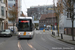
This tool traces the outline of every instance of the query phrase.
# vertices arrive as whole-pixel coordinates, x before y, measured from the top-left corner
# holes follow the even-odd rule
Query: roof
[[[37,6],[32,6],[29,8],[35,8],[46,7],[53,7],[53,5],[39,5]]]
[[[18,17],[18,19],[32,19],[32,17]]]
[[[48,18],[56,17],[55,14],[56,13],[50,13],[46,14],[42,14],[40,20],[42,20]]]

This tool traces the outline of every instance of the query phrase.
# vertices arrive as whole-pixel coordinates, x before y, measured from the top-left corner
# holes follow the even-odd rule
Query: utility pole
[[[53,14],[53,8],[55,7],[53,6],[53,8],[52,8],[52,32],[53,32],[53,16],[54,14]],[[54,0],[53,0],[53,3],[54,3]],[[54,5],[54,4],[53,5]]]
[[[56,18],[57,28],[56,26],[57,30],[58,36],[59,38],[59,17],[57,13],[57,10],[55,8],[55,0],[53,0],[54,8],[54,10]],[[59,11],[59,10],[58,9],[58,11]],[[56,17],[56,15],[57,15],[57,16]]]
[[[53,12],[54,4],[54,0],[53,0],[53,4],[52,11],[52,28],[51,32],[52,30],[52,35],[54,35],[53,30],[53,24],[54,26],[53,21],[53,14],[54,16]]]

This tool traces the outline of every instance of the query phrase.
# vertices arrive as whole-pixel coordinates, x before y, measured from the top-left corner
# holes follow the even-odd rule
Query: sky
[[[27,13],[27,8],[30,8],[32,6],[36,6],[41,5],[39,6],[46,5],[53,5],[53,0],[22,0],[21,7],[21,12],[22,10],[24,14],[27,15],[26,11]],[[55,4],[57,1],[58,0],[55,0]]]

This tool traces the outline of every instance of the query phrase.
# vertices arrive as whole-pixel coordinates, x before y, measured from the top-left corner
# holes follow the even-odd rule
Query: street
[[[17,36],[7,37],[0,37],[0,50],[75,50],[75,45],[68,44],[64,42],[60,41],[56,39],[51,36],[51,32],[48,31],[44,32],[41,30],[36,30],[34,35],[33,39],[22,39],[18,40]]]

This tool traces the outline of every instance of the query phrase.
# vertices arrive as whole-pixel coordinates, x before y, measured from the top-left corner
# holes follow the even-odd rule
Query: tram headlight
[[[30,34],[32,33],[27,33]]]
[[[21,34],[20,32],[19,35]]]

